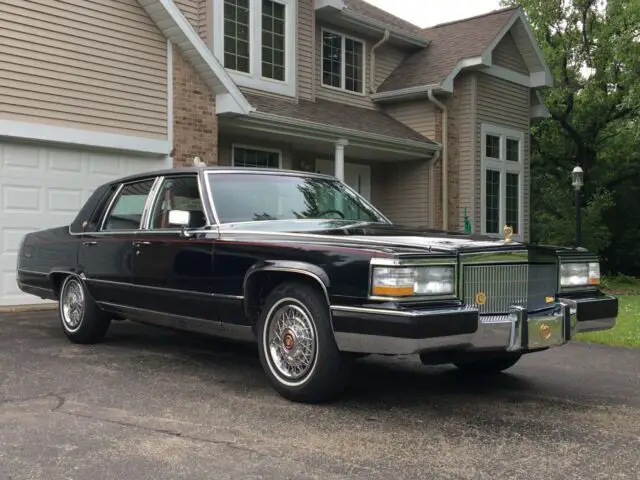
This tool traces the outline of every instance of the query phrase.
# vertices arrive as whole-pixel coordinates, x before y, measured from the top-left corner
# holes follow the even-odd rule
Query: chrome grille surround
[[[462,299],[465,305],[479,309],[480,315],[508,315],[512,306],[521,307],[529,311],[535,311],[553,307],[553,303],[548,301],[549,297],[555,299],[558,275],[556,263],[534,263],[522,262],[516,263],[478,264],[462,265],[461,280]],[[478,304],[480,292],[484,296],[485,304]]]

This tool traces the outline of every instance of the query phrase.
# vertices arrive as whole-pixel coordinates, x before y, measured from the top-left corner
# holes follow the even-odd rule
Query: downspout
[[[442,110],[442,202],[443,224],[443,230],[449,230],[448,185],[448,110],[445,105],[434,97],[433,90],[431,87],[428,91],[428,97],[430,101]]]
[[[429,224],[429,228],[435,228],[435,216],[436,212],[435,208],[436,200],[435,177],[435,169],[439,160],[440,160],[442,151],[443,150],[439,149],[435,153],[432,158],[429,173],[429,195],[428,199],[429,205],[428,204]]]
[[[375,93],[377,89],[375,85],[375,69],[376,63],[375,50],[379,47],[389,39],[390,35],[390,31],[386,28],[382,39],[373,46],[371,50],[370,67],[369,73],[370,77],[369,82],[369,87],[370,93]]]

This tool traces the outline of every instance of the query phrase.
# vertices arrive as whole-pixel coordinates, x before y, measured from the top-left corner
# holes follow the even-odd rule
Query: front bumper
[[[443,350],[525,352],[563,345],[573,338],[577,332],[611,329],[615,324],[618,312],[618,300],[614,297],[603,295],[591,298],[561,298],[551,307],[540,312],[531,313],[520,307],[514,306],[508,315],[481,315],[477,309],[464,307],[442,308],[427,310],[404,310],[365,306],[331,306],[335,339],[341,351],[376,354],[413,354]]]

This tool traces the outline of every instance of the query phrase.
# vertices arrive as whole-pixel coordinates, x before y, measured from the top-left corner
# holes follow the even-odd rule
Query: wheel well
[[[53,287],[54,295],[58,298],[63,283],[65,278],[71,274],[59,272],[55,272],[51,273],[49,277]]]
[[[315,289],[326,297],[326,291],[320,281],[313,276],[302,273],[273,271],[263,271],[252,274],[247,282],[245,292],[245,314],[249,319],[253,326],[256,322],[260,314],[266,298],[277,286],[285,282],[291,281],[307,285]]]

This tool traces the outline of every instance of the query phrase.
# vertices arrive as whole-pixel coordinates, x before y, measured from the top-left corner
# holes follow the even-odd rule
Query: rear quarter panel
[[[17,271],[18,284],[23,291],[30,286],[38,289],[50,290],[53,295],[53,284],[50,276],[52,272],[64,272],[73,271],[77,265],[78,243],[75,237],[69,234],[68,226],[34,232],[26,235],[23,240],[18,254]]]

